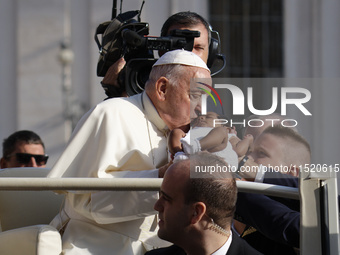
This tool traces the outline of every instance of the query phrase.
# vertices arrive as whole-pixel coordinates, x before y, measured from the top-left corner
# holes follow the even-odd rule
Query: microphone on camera
[[[121,35],[125,42],[132,46],[137,47],[139,47],[145,44],[146,39],[142,37],[136,32],[129,29],[124,29],[121,31]]]

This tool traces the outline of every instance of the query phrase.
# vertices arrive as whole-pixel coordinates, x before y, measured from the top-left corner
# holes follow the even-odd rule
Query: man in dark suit
[[[275,197],[271,197],[259,194],[244,193],[240,192],[238,196],[236,215],[239,217],[249,225],[253,227],[266,237],[277,242],[293,247],[299,247],[300,217],[300,211],[299,200],[286,199]],[[263,182],[264,183],[293,187],[298,187],[298,178],[279,173],[266,173]],[[266,245],[268,248],[268,240]],[[250,236],[244,238],[250,238]],[[282,245],[280,249],[282,250]]]
[[[251,247],[234,232],[230,230],[235,209],[237,196],[237,189],[235,180],[232,173],[228,172],[228,164],[222,159],[212,154],[205,152],[200,153],[189,156],[189,159],[178,161],[171,165],[165,174],[160,191],[160,197],[154,207],[159,213],[159,224],[158,237],[176,244],[167,248],[157,249],[146,253],[147,255],[164,254],[180,255],[181,254],[196,255],[215,254],[238,255],[261,254]],[[212,169],[224,169],[224,172],[220,171],[209,171]]]
[[[239,193],[238,198],[236,214],[236,218],[242,221],[248,225],[245,231],[238,230],[243,238],[254,247],[265,254],[296,254],[294,247],[299,249],[300,211],[300,205],[298,200],[279,198],[256,194],[243,193]],[[311,154],[309,145],[305,139],[296,132],[291,129],[280,126],[274,126],[266,129],[255,141],[253,147],[253,151],[250,153],[249,158],[245,163],[246,166],[257,166],[261,165],[266,167],[262,178],[258,178],[259,173],[251,172],[245,173],[241,171],[240,175],[249,179],[259,179],[264,183],[274,184],[283,186],[298,187],[298,178],[300,167],[310,163]],[[278,171],[281,169],[287,171],[284,173]],[[251,177],[250,174],[257,174]]]

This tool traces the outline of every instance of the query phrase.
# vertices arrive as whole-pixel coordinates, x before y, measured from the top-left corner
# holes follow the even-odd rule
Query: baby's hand
[[[237,132],[235,128],[236,127],[232,127],[230,128],[229,129],[229,133],[234,134],[238,135],[237,134]]]
[[[253,141],[253,136],[250,134],[248,134],[244,136],[244,139],[248,139]]]

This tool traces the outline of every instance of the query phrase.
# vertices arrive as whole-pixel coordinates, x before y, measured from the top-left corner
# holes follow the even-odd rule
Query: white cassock
[[[74,131],[67,147],[52,169],[48,177],[52,178],[67,177],[117,178],[158,178],[158,168],[167,163],[167,145],[166,136],[168,129],[163,121],[159,116],[147,94],[143,93],[127,98],[119,98],[109,99],[99,104],[87,113],[80,121]],[[134,254],[142,254],[153,248],[171,245],[157,237],[157,217],[153,207],[158,198],[158,192],[124,191],[73,192],[69,191],[66,196],[64,210],[50,224],[58,228],[66,224],[65,231],[62,238],[64,254],[96,254],[100,255],[111,254],[127,255]]]

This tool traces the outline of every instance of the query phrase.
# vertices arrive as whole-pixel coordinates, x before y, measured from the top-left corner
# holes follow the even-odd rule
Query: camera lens
[[[141,67],[141,68],[136,74],[136,85],[139,89],[144,90],[145,86],[146,83],[149,77],[150,72],[151,70],[150,66],[143,66],[145,67]]]
[[[142,58],[138,59],[132,59],[127,63],[126,68],[125,77],[125,85],[126,91],[129,96],[131,96],[135,94],[138,94],[144,91],[145,85],[149,77],[150,71],[151,73],[152,65],[155,63],[156,59],[151,59]]]

